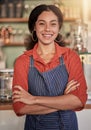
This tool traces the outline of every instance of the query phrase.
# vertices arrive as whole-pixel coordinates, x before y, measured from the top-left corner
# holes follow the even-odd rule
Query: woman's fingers
[[[12,98],[13,100],[17,99],[21,100],[19,99],[22,98],[22,96],[25,90],[21,87],[22,86],[17,85],[13,87],[15,88],[14,89]]]
[[[78,88],[80,84],[81,83],[76,82],[78,81],[72,80],[67,84],[66,90],[65,88],[64,94],[67,94],[72,91]]]
[[[66,94],[70,93],[70,92],[75,90],[76,89],[77,89],[80,84],[79,83],[75,85],[66,90],[65,93]]]
[[[14,89],[17,89],[21,91],[24,90],[21,86],[17,85],[16,86],[15,84]]]
[[[21,86],[18,85],[14,86],[13,96],[14,94],[17,95],[22,95],[23,93],[27,93],[26,92]]]
[[[16,85],[15,87],[14,85],[14,89],[12,97],[14,103],[17,102],[21,102],[27,104],[33,104],[34,102],[34,96],[33,96],[25,90],[20,86]]]

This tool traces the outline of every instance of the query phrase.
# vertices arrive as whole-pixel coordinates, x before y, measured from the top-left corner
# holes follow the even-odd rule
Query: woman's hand
[[[70,81],[69,81],[64,92],[64,94],[66,94],[70,93],[70,92],[75,90],[76,89],[80,86],[80,83],[76,82],[78,81],[72,80]]]
[[[20,86],[19,85],[15,85],[17,86],[14,86],[14,90],[15,89],[13,93],[12,100],[13,98],[13,102],[22,102],[26,104],[31,105],[35,104],[36,98],[36,96],[34,96],[29,93]],[[76,82],[78,81],[72,80],[70,81],[69,81],[64,92],[65,95],[71,92],[72,91],[73,91],[79,87],[80,83]]]
[[[15,88],[13,89],[15,89],[13,93],[12,100],[13,98],[13,102],[22,102],[29,105],[32,104],[30,105],[34,104],[35,97],[33,96],[21,87],[22,86],[17,85],[13,87]]]

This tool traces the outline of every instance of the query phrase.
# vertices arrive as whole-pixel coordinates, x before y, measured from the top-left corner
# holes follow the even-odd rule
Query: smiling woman
[[[39,39],[38,41],[41,45],[41,42],[46,45],[54,42],[54,38],[55,40],[59,31],[59,25],[57,16],[51,11],[46,12],[46,11],[42,13],[41,13],[39,17],[38,18],[37,22],[36,22],[34,30],[36,31],[36,34]],[[47,16],[50,15],[50,18]]]
[[[25,127],[24,130],[33,130],[37,129],[44,130],[78,130],[77,118],[76,115],[75,111],[83,109],[85,105],[87,97],[86,90],[87,88],[85,79],[81,62],[79,57],[76,52],[68,48],[64,47],[63,46],[63,41],[62,36],[59,35],[59,32],[62,26],[63,22],[63,16],[60,10],[60,9],[53,5],[39,5],[33,9],[29,17],[28,25],[30,33],[34,34],[33,35],[32,38],[30,35],[29,42],[28,51],[24,52],[24,54],[23,54],[17,58],[14,66],[13,87],[13,107],[15,112],[18,116],[22,115],[26,115]]]

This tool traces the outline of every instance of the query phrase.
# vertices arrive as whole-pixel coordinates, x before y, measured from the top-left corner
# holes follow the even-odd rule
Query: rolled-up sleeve
[[[14,91],[14,87],[15,85],[19,85],[23,87],[21,88],[24,88],[27,92],[28,90],[28,75],[27,77],[28,73],[28,63],[30,62],[26,61],[27,59],[23,57],[25,56],[22,56],[18,58],[15,63],[14,68],[14,73],[13,80],[12,91]],[[17,103],[13,103],[13,108],[16,114],[18,115],[19,110],[23,107],[24,107],[25,104],[20,102],[15,102]]]
[[[84,106],[86,104],[87,98],[87,86],[85,78],[84,73],[82,66],[82,64],[79,56],[76,52],[69,50],[71,51],[67,54],[71,56],[68,56],[68,62],[66,63],[69,75],[69,81],[73,79],[79,82],[77,83],[80,83],[80,85],[76,90],[69,92],[72,94],[78,97]]]

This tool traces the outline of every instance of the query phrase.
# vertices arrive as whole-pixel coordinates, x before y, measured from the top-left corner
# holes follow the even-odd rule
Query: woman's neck
[[[38,55],[42,58],[45,63],[47,63],[51,61],[51,60],[54,56],[56,51],[55,46],[55,44],[51,44],[53,45],[48,45],[40,46],[38,45],[37,51]]]
[[[55,53],[55,44],[52,44],[48,45],[40,45],[42,46],[38,45],[37,49],[37,53],[40,54],[45,55],[53,53]]]

